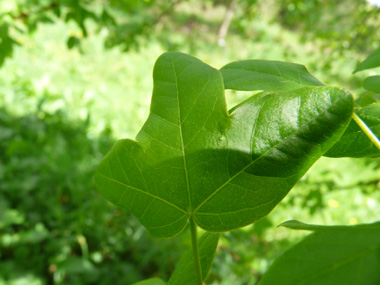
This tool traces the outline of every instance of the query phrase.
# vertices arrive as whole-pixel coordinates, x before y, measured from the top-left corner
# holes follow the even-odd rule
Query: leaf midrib
[[[180,137],[181,149],[183,160],[184,169],[186,182],[187,195],[189,208],[188,210],[191,211],[192,206],[191,205],[191,197],[190,192],[189,181],[186,158],[185,147],[183,137],[182,127],[181,118],[180,102],[178,86],[178,82],[177,73],[174,62],[173,57],[172,59],[172,63],[176,89],[177,99],[178,117],[178,121],[179,133]],[[185,210],[184,213],[188,214]]]

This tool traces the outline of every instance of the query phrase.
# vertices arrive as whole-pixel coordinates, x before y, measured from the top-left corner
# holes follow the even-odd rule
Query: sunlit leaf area
[[[380,169],[380,154],[375,142],[380,133],[380,2],[372,0],[314,1],[288,0],[143,0],[0,0],[0,285],[89,284],[198,284],[193,274],[192,243],[190,232],[193,219],[198,227],[200,260],[205,284],[373,284],[373,276],[379,271]],[[275,126],[286,139],[292,135],[310,137],[315,145],[294,160],[268,168],[266,162],[258,159],[267,154]],[[259,189],[250,197],[240,196],[233,179],[249,168],[240,164],[244,148],[253,148],[251,176],[264,173]],[[142,182],[158,193],[157,203],[129,196],[127,188],[137,181],[145,169],[150,177]],[[186,157],[191,168],[188,180],[181,180],[179,172],[185,152],[178,145],[180,140],[193,154]],[[190,95],[177,105],[162,98],[179,95],[178,85]],[[179,104],[185,110],[189,109],[187,124],[173,119]],[[279,113],[306,117],[292,127]],[[227,169],[228,177],[216,171],[209,175],[204,169]],[[254,132],[257,139],[247,143],[240,138]],[[215,181],[232,188],[225,194]],[[335,271],[324,270],[323,261],[331,268],[344,264]],[[202,125],[206,132],[194,132],[193,125]],[[267,207],[256,213],[247,211],[263,205]],[[178,83],[176,91],[169,86],[170,79]],[[216,132],[222,132],[229,143],[220,140]],[[201,92],[208,95],[204,100],[194,96]],[[283,172],[293,178],[283,183]],[[244,189],[248,192],[254,186],[245,182]],[[257,119],[252,113],[258,108],[262,111]],[[244,215],[226,215],[247,209]],[[353,107],[358,120],[350,120]],[[182,131],[178,134],[172,131],[173,125]],[[188,186],[203,181],[197,189]],[[304,110],[294,103],[302,100]],[[116,183],[128,185],[120,190]],[[304,252],[317,255],[314,260]],[[163,115],[160,122],[153,114]],[[188,193],[180,194],[187,184]],[[336,252],[326,257],[323,252]],[[333,107],[335,116],[327,111]]]

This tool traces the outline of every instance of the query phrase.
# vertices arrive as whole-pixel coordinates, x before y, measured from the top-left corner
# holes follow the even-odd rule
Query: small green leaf
[[[79,38],[75,36],[70,36],[67,40],[67,45],[68,49],[71,49],[75,47],[80,47],[80,44],[81,42]]]
[[[379,272],[380,264],[380,222],[372,224],[351,226],[329,226],[309,225],[296,221],[289,221],[281,225],[291,228],[310,230],[315,231],[282,255],[278,257],[259,283],[259,285],[269,285],[276,284],[280,285],[309,284],[380,284],[380,276]]]
[[[166,285],[167,283],[161,279],[157,278],[152,278],[145,280],[132,284],[135,285]]]
[[[99,192],[110,201],[131,211],[150,232],[155,237],[171,237],[181,232],[191,216],[202,229],[213,232],[229,231],[252,223],[268,214],[282,199],[318,158],[326,152],[338,139],[346,128],[351,117],[353,108],[353,99],[350,93],[334,87],[305,87],[287,92],[274,93],[269,96],[252,97],[236,107],[228,114],[226,108],[222,78],[219,71],[188,55],[171,52],[163,55],[158,59],[154,69],[154,87],[150,115],[137,137],[136,141],[125,139],[118,142],[100,164],[95,179]]]
[[[225,88],[244,91],[249,91],[260,90],[272,92],[273,91],[283,91],[295,89],[307,86],[322,86],[324,84],[310,74],[305,67],[305,66],[297,64],[277,61],[259,60],[248,60],[229,63],[220,70],[223,76]]]
[[[378,48],[372,53],[362,62],[360,63],[353,73],[354,73],[368,69],[372,69],[380,66],[380,48]]]
[[[197,283],[196,275],[192,249],[190,248],[181,259],[169,281],[168,284],[173,285],[191,285]],[[209,272],[213,261],[219,238],[219,234],[208,233],[204,233],[199,240],[199,253],[201,265],[203,280],[207,277],[208,273]]]
[[[380,156],[380,152],[370,140],[354,120],[351,121],[345,132],[338,142],[324,155],[330,157],[376,157]],[[380,104],[376,103],[369,105],[355,111],[357,114],[365,123],[378,138],[380,137]]]
[[[366,89],[375,93],[380,93],[380,76],[373,76],[366,78],[363,82],[363,87]]]

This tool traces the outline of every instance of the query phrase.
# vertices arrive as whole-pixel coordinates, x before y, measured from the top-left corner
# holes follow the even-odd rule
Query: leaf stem
[[[197,227],[193,219],[193,217],[190,217],[190,222],[191,236],[193,252],[194,261],[195,269],[197,277],[197,281],[198,285],[202,285],[203,284],[202,279],[201,265],[200,262],[198,245],[197,234]]]
[[[355,114],[357,113],[353,113],[352,117],[353,119],[367,136],[376,147],[380,150],[380,141],[377,137],[372,131],[358,115]]]

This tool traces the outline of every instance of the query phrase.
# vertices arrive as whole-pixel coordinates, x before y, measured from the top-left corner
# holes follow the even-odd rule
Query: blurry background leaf
[[[368,69],[372,69],[380,66],[380,48],[373,52],[362,62],[358,65],[354,72],[354,73]]]
[[[150,279],[145,280],[132,284],[135,285],[164,285],[167,283],[165,282],[161,279],[157,278],[152,278]]]
[[[80,47],[80,39],[75,36],[70,36],[67,41],[67,46],[70,50],[71,49],[75,47]]]
[[[368,90],[379,94],[380,92],[380,76],[373,76],[366,78],[363,82],[363,87]]]

